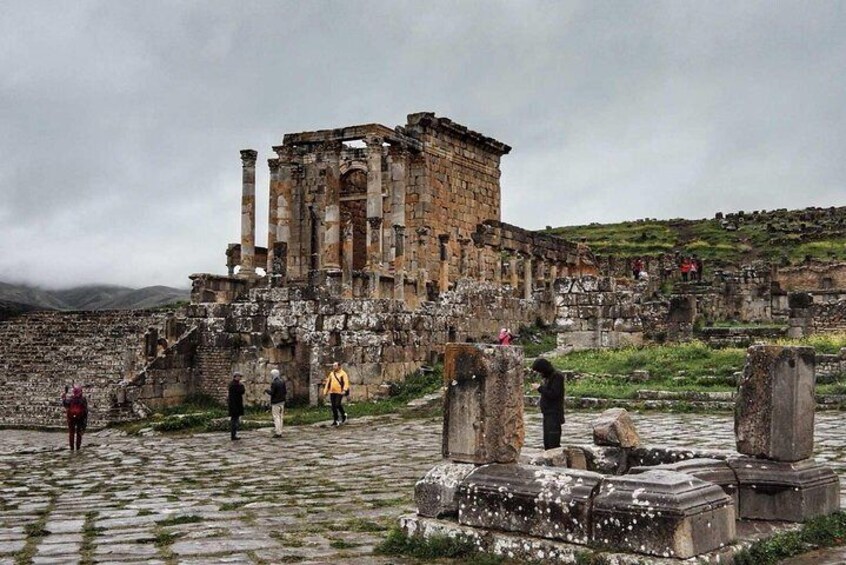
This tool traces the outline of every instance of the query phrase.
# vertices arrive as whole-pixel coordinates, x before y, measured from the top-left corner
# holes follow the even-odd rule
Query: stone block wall
[[[0,403],[0,425],[23,426],[65,426],[65,417],[60,398],[65,386],[82,383],[89,403],[89,425],[95,427],[109,423],[118,409],[117,397],[121,381],[130,380],[149,362],[145,350],[145,335],[151,327],[163,335],[167,317],[164,312],[142,311],[94,311],[72,312],[41,311],[26,314],[0,323],[0,386],[4,391]]]
[[[801,337],[817,333],[846,332],[846,299],[829,302],[818,302],[813,294],[807,293],[794,293],[789,295],[789,304],[790,312],[788,333],[789,337]]]
[[[641,294],[635,291],[617,289],[614,279],[609,277],[559,278],[554,284],[555,323],[558,333],[558,348],[562,350],[638,345],[643,342],[644,332],[642,317]]]

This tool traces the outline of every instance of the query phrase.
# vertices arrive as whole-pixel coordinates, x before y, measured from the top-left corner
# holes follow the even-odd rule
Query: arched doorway
[[[352,226],[352,239],[353,255],[352,266],[353,270],[363,270],[366,265],[367,244],[366,240],[367,234],[366,202],[367,196],[367,171],[357,168],[353,168],[341,176],[340,199],[341,219],[344,224],[351,222]]]

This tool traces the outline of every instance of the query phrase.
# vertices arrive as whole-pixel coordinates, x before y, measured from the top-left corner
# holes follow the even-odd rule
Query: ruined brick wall
[[[639,345],[643,343],[644,333],[642,318],[642,295],[639,291],[618,289],[613,278],[588,276],[580,278],[561,278],[554,283],[554,298],[556,309],[557,343],[560,350],[575,350],[604,347],[618,347],[628,345]]]
[[[813,262],[804,265],[792,267],[781,267],[777,269],[774,279],[784,291],[808,291],[841,289],[846,290],[846,263],[827,264],[817,262]]]
[[[164,331],[167,314],[153,311],[109,311],[55,312],[29,313],[0,323],[0,385],[4,392],[0,401],[0,425],[29,426],[65,426],[64,411],[59,399],[65,387],[76,383],[84,386],[90,409],[89,426],[102,426],[111,420],[117,404],[116,394],[122,381],[131,379],[146,365],[148,357],[145,353],[145,334],[151,326]]]

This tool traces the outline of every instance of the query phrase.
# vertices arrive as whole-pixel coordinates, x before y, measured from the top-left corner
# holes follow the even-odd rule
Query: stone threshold
[[[687,565],[721,564],[730,563],[736,553],[751,546],[754,542],[771,537],[780,532],[798,529],[801,525],[778,522],[767,522],[742,520],[737,522],[738,541],[717,551],[686,559],[665,558],[636,554],[606,552],[591,547],[495,530],[488,530],[462,525],[450,520],[428,518],[412,514],[400,517],[400,527],[406,535],[428,538],[433,536],[466,537],[473,540],[480,551],[516,560],[535,561],[565,565],[573,565],[583,561],[585,554],[601,553],[608,565],[677,565],[683,563]]]

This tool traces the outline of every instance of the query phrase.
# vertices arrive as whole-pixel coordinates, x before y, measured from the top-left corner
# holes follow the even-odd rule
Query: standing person
[[[691,266],[690,260],[686,257],[684,257],[681,262],[680,267],[681,276],[683,282],[687,282],[688,280],[690,270]]]
[[[344,396],[349,396],[349,378],[347,374],[341,367],[339,362],[334,362],[325,382],[323,392],[325,397],[327,394],[330,398],[333,420],[333,426],[339,426],[347,421],[347,416],[342,404],[342,400]]]
[[[564,407],[565,383],[563,374],[554,369],[550,361],[544,358],[538,358],[533,363],[531,369],[542,375],[542,383],[536,388],[540,394],[540,408],[543,418],[543,434],[544,450],[561,447],[561,430],[564,419]]]
[[[697,282],[701,282],[703,274],[704,263],[702,259],[696,256],[695,260],[696,270],[696,274]]]
[[[272,414],[274,425],[274,437],[281,437],[283,429],[284,413],[285,404],[287,396],[287,390],[286,385],[280,374],[280,370],[274,369],[270,372],[272,380],[270,388],[266,390],[266,394],[270,395],[270,401]]]
[[[242,376],[240,372],[233,373],[233,379],[229,385],[228,390],[228,411],[230,418],[230,430],[231,440],[239,440],[237,433],[240,417],[244,415],[244,406],[243,399],[245,392],[245,386],[240,382]]]
[[[82,386],[76,385],[73,388],[71,398],[67,397],[69,387],[65,387],[65,391],[62,397],[62,404],[66,409],[66,413],[69,436],[69,447],[71,451],[80,450],[81,446],[82,436],[87,426],[88,411],[87,400],[83,395]]]
[[[500,345],[511,345],[512,341],[514,337],[510,330],[507,328],[502,328],[499,333],[498,340]]]
[[[637,258],[633,261],[632,268],[632,274],[634,280],[640,280],[640,274],[643,270],[644,264],[641,258]]]

